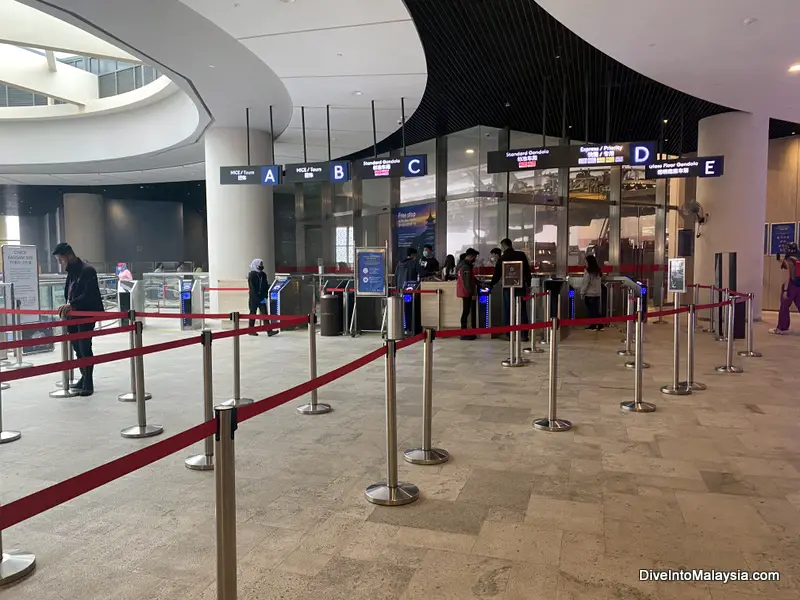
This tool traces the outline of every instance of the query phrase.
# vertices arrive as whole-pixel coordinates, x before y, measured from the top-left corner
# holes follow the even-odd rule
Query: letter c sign
[[[417,155],[413,156],[408,156],[404,157],[404,177],[419,177],[427,174],[427,155]]]

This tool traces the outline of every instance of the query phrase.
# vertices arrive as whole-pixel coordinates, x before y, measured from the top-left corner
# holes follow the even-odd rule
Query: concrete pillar
[[[214,128],[207,131],[204,138],[205,147],[206,195],[210,283],[212,287],[229,287],[225,282],[238,281],[237,287],[244,285],[253,258],[261,258],[271,279],[274,275],[273,194],[271,187],[256,185],[220,185],[220,166],[247,165],[247,133],[246,129]],[[270,136],[267,132],[250,130],[250,162],[254,165],[273,164]],[[211,312],[220,312],[220,294],[211,292]],[[229,308],[227,300],[232,294],[226,293],[222,303],[225,309]],[[239,299],[236,310],[246,310],[246,299],[242,307]]]
[[[105,213],[103,196],[97,194],[71,193],[63,195],[64,213],[64,232],[62,241],[69,243],[73,248],[77,256],[90,263],[99,270],[103,269],[106,261],[105,226]]]
[[[754,312],[760,318],[762,303],[761,293],[763,282],[763,240],[766,211],[766,191],[769,121],[768,117],[741,112],[730,112],[702,119],[699,124],[698,156],[725,155],[724,176],[717,178],[697,178],[696,198],[708,216],[707,224],[702,227],[702,236],[696,240],[695,282],[708,284],[713,282],[714,268],[714,254],[718,252],[737,252],[737,287],[740,292],[755,292]],[[723,267],[727,274],[727,260]]]

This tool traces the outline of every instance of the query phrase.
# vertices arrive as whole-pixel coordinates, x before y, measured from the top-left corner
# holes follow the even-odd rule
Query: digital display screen
[[[409,156],[389,158],[375,158],[361,159],[353,163],[354,175],[361,179],[379,179],[397,177],[420,177],[427,174],[427,155],[409,155]]]
[[[281,169],[279,165],[252,165],[248,166],[228,166],[220,167],[220,185],[227,185],[242,184],[247,185],[265,185],[270,186],[279,184],[281,179],[280,177]]]
[[[589,144],[554,146],[488,152],[487,157],[487,173],[498,173],[537,169],[543,169],[594,166],[631,165],[647,165],[656,156],[656,144],[652,142],[637,143]]]
[[[716,156],[712,157],[706,157],[660,161],[645,166],[645,179],[681,178],[692,177],[721,177],[724,173],[724,156]]]

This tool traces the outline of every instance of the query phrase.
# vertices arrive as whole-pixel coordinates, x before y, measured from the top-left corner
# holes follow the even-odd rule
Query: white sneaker
[[[777,328],[771,328],[770,330],[769,328],[769,333],[777,335],[785,335],[789,334],[789,330],[781,330]]]

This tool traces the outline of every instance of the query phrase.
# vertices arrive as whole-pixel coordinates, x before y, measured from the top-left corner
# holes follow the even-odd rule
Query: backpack
[[[785,258],[789,272],[789,280],[796,286],[800,286],[800,257],[794,256],[788,256]]]

